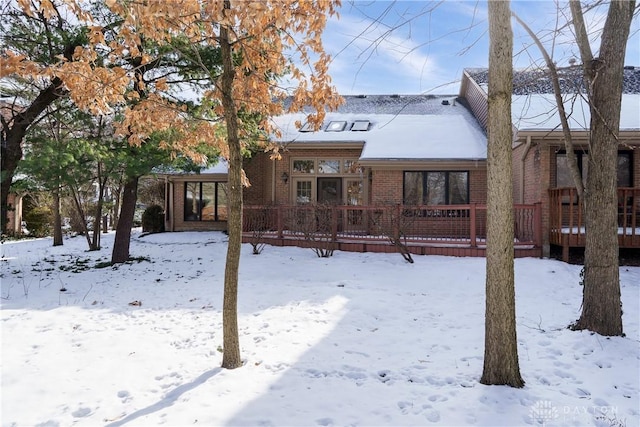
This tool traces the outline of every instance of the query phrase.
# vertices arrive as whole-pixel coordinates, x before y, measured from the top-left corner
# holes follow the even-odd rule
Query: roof
[[[513,95],[550,94],[554,93],[551,79],[547,70],[539,69],[532,70],[514,70],[513,75]],[[585,83],[584,85],[582,70],[580,66],[557,69],[562,93],[586,93]],[[623,94],[640,94],[640,67],[630,66],[625,66],[623,78]],[[480,85],[485,87],[488,83],[488,68],[470,68],[465,71]]]
[[[514,80],[512,102],[512,118],[514,125],[520,131],[546,131],[561,130],[561,126],[551,80],[546,70],[514,70]],[[588,103],[582,94],[586,92],[582,77],[581,69],[577,67],[559,70],[559,74],[565,109],[568,114],[569,125],[572,130],[584,130],[590,128],[590,111]],[[624,70],[620,127],[620,131],[635,131],[640,130],[640,67],[626,66]],[[488,69],[466,69],[469,76],[487,93]]]
[[[521,131],[533,130],[540,131],[562,130],[555,98],[553,94],[538,94],[536,95],[515,95],[512,99],[512,120],[517,129]],[[567,113],[569,125],[572,130],[584,130],[590,128],[590,111],[588,103],[583,97],[568,96],[564,95],[565,109]],[[620,131],[633,131],[640,130],[640,94],[622,94],[622,100],[620,122]]]
[[[279,116],[272,119],[282,132],[279,142],[301,146],[312,146],[319,143],[340,145],[355,144],[362,144],[363,148],[360,160],[486,160],[486,136],[472,114],[455,95],[364,95],[344,97],[346,102],[335,112],[328,112],[320,130],[315,132],[306,132],[295,127],[296,120],[304,123],[306,115],[302,113]],[[337,126],[333,131],[330,122],[346,122],[345,127]],[[353,125],[357,123],[356,128],[365,130],[352,130]]]
[[[157,167],[153,169],[152,173],[156,175],[186,176],[194,175],[207,174],[228,174],[228,163],[225,159],[219,158],[215,162],[215,164],[203,168],[203,169],[196,171],[188,171],[178,170],[172,167]]]

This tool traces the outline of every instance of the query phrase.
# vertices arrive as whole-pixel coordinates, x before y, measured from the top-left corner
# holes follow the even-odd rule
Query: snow
[[[512,100],[512,113],[514,125],[521,131],[526,130],[562,130],[554,95],[550,94],[535,94],[533,95],[513,95]],[[584,130],[590,128],[590,112],[587,100],[577,95],[571,94],[563,96],[566,111],[569,117],[568,119],[570,128],[576,130]],[[622,94],[620,125],[620,131],[629,131],[640,130],[640,94]]]
[[[274,121],[282,132],[281,141],[301,144],[326,143],[363,142],[364,146],[360,159],[361,161],[372,160],[486,160],[487,150],[486,136],[461,105],[450,109],[457,109],[461,114],[427,114],[423,115],[409,114],[328,114],[324,122],[344,120],[348,122],[345,132],[329,132],[322,130],[315,132],[299,132],[295,126],[296,121],[305,122],[305,114],[292,114],[276,117]],[[368,120],[371,122],[369,131],[349,131],[350,125],[357,120]]]
[[[634,227],[618,227],[618,235],[640,235],[640,227],[632,228]],[[562,234],[586,234],[586,229],[583,225],[583,227],[564,227],[560,230]]]
[[[239,307],[240,342],[244,366],[234,370],[221,369],[222,322],[221,315],[226,235],[216,232],[165,233],[143,236],[136,230],[131,241],[131,255],[139,260],[115,267],[97,268],[96,263],[109,261],[114,234],[103,234],[101,251],[87,252],[83,237],[67,238],[62,247],[52,247],[50,238],[1,244],[2,426],[152,426],[159,425],[342,426],[465,425],[488,426],[542,425],[551,426],[636,426],[640,424],[639,311],[640,267],[620,267],[625,337],[607,338],[587,332],[572,332],[565,327],[579,316],[581,300],[580,267],[553,260],[525,258],[515,260],[518,346],[521,372],[527,385],[522,389],[479,384],[483,361],[485,259],[416,255],[414,264],[405,263],[400,255],[338,252],[330,259],[317,258],[310,249],[267,246],[260,256],[251,255],[251,247],[243,244],[240,274]]]

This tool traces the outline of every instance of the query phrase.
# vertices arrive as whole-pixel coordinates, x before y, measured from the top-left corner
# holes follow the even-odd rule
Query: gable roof
[[[278,141],[284,144],[297,147],[311,147],[319,144],[339,147],[356,146],[363,146],[360,160],[364,162],[368,161],[459,160],[486,160],[486,136],[474,117],[461,100],[454,95],[363,95],[361,96],[345,96],[345,103],[335,112],[328,112],[320,131],[308,132],[297,129],[294,123],[298,120],[303,124],[307,115],[302,113],[279,116],[272,119],[283,134]],[[333,131],[328,124],[339,121],[347,122],[342,130]],[[351,130],[355,123],[357,128],[367,130]],[[368,127],[363,123],[368,121]]]
[[[512,100],[512,118],[514,126],[520,131],[547,131],[561,130],[561,125],[557,110],[551,79],[545,70],[514,70],[514,80]],[[584,96],[585,88],[580,67],[569,67],[571,68],[558,70],[565,109],[568,114],[569,124],[572,130],[585,130],[590,128],[590,111],[588,103]],[[640,130],[640,67],[626,66],[624,70],[620,128],[621,131],[635,131]],[[488,69],[465,69],[465,73],[483,91],[486,99],[488,88]]]

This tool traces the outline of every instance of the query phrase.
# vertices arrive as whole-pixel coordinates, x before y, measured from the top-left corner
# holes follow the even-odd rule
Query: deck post
[[[277,226],[278,238],[281,239],[283,238],[283,220],[282,218],[283,214],[282,209],[282,205],[277,205],[276,210],[277,220],[276,218]]]
[[[542,231],[542,203],[537,201],[534,205],[534,225],[535,229],[534,234],[534,239],[535,239],[534,243],[536,247],[542,247],[543,234]]]
[[[476,232],[477,234],[476,225],[476,203],[472,203],[471,205],[470,203],[470,244],[473,248],[477,247],[477,237]]]
[[[331,240],[335,242],[336,240],[337,242],[338,224],[338,211],[336,206],[332,204],[331,209],[331,217],[332,221],[331,228]]]

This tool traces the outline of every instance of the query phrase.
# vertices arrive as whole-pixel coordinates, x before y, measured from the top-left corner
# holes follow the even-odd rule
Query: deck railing
[[[407,244],[420,245],[457,245],[471,247],[486,246],[486,222],[487,212],[486,205],[476,204],[461,205],[415,206],[395,205],[373,206],[305,205],[244,206],[243,232],[262,238],[303,239],[311,234],[335,241],[350,242],[384,242],[389,240],[389,236],[401,237]],[[514,243],[517,247],[532,246],[539,247],[541,243],[541,210],[539,205],[514,205]]]
[[[576,188],[558,188],[549,190],[550,200],[550,209],[549,213],[550,225],[550,243],[566,247],[583,247],[585,232],[584,213],[581,201],[578,197]],[[619,243],[621,248],[640,248],[640,188],[618,188],[618,202],[617,206]]]

